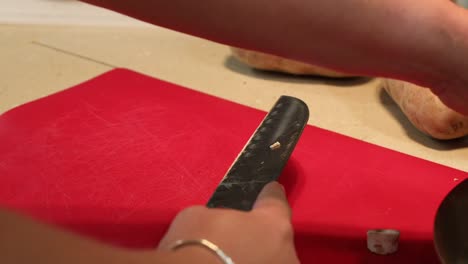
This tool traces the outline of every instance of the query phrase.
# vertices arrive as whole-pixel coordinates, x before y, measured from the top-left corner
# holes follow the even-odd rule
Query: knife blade
[[[290,157],[308,121],[309,115],[309,111],[307,106],[304,102],[297,98],[289,96],[281,96],[274,105],[258,127],[233,163],[207,203],[207,207],[212,208],[228,208],[246,211],[251,210],[259,194],[265,185],[272,181],[277,180]]]

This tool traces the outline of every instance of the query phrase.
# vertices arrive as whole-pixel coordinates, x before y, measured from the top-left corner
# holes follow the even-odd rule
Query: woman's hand
[[[166,235],[159,245],[159,251],[169,251],[174,242],[181,239],[207,239],[221,248],[235,263],[246,264],[250,263],[254,264],[267,263],[271,264],[280,263],[290,264],[299,263],[293,243],[293,231],[291,223],[291,212],[282,186],[275,181],[266,186],[259,196],[253,210],[249,212],[245,212],[227,209],[211,209],[204,207],[193,207],[183,210],[175,219]],[[179,248],[174,252],[185,253],[191,256],[196,256],[205,263],[221,263],[214,254],[207,249],[194,245]]]
[[[0,263],[22,263],[55,264],[63,263],[76,264],[84,263],[93,264],[103,263],[126,264],[172,264],[176,263],[213,264],[222,263],[218,257],[207,249],[196,245],[192,245],[172,250],[173,243],[180,239],[206,239],[220,247],[237,264],[260,264],[264,263],[275,264],[290,264],[299,263],[293,243],[293,231],[290,219],[291,213],[283,188],[278,183],[274,182],[267,185],[259,196],[254,209],[250,212],[245,212],[226,209],[210,209],[203,207],[193,207],[182,211],[175,219],[166,235],[160,243],[158,250],[129,250],[108,246],[32,220],[4,210],[0,210]]]

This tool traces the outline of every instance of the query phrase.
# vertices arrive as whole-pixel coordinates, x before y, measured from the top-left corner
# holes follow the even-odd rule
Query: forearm
[[[434,69],[423,69],[443,46],[445,41],[444,36],[447,27],[444,18],[454,7],[440,1],[429,1],[424,5],[412,0],[382,1],[352,0],[286,0],[270,1],[266,0],[242,1],[212,0],[198,1],[176,0],[169,1],[155,0],[128,1],[122,0],[86,0],[89,2],[124,13],[151,23],[226,44],[266,52],[357,74],[402,77],[406,79],[422,79],[417,75]]]
[[[104,263],[121,264],[158,264],[181,263],[216,263],[216,258],[203,248],[188,248],[184,250],[174,252],[168,251],[164,252],[153,250],[138,251],[134,250],[127,250],[110,246],[61,230],[37,222],[28,218],[0,209],[0,263],[31,264],[57,264],[61,263],[74,264],[100,264]]]
[[[30,219],[6,211],[0,210],[0,263],[33,263],[37,264],[56,263],[67,263],[71,264],[80,263],[129,263],[130,258],[111,247],[107,247],[96,242],[84,239],[76,236],[72,234],[57,230],[49,226],[38,223]]]

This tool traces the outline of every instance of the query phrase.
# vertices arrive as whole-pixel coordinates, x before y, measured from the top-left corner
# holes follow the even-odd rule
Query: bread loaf
[[[253,51],[237,48],[231,48],[232,53],[235,58],[251,67],[256,69],[263,70],[279,72],[297,75],[313,75],[338,78],[348,77],[352,77],[352,75],[341,73],[321,67],[316,66],[285,58],[260,52]]]
[[[436,139],[450,139],[459,138],[468,135],[468,116],[464,116],[443,104],[439,98],[428,89],[417,85],[397,80],[383,79],[382,82],[383,87],[404,113],[414,126],[424,133]]]

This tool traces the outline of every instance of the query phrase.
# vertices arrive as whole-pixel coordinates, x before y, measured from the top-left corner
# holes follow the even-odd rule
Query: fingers
[[[284,189],[282,185],[275,181],[266,185],[261,192],[258,197],[254,206],[254,210],[257,211],[261,210],[268,211],[280,217],[291,218],[291,211]]]

